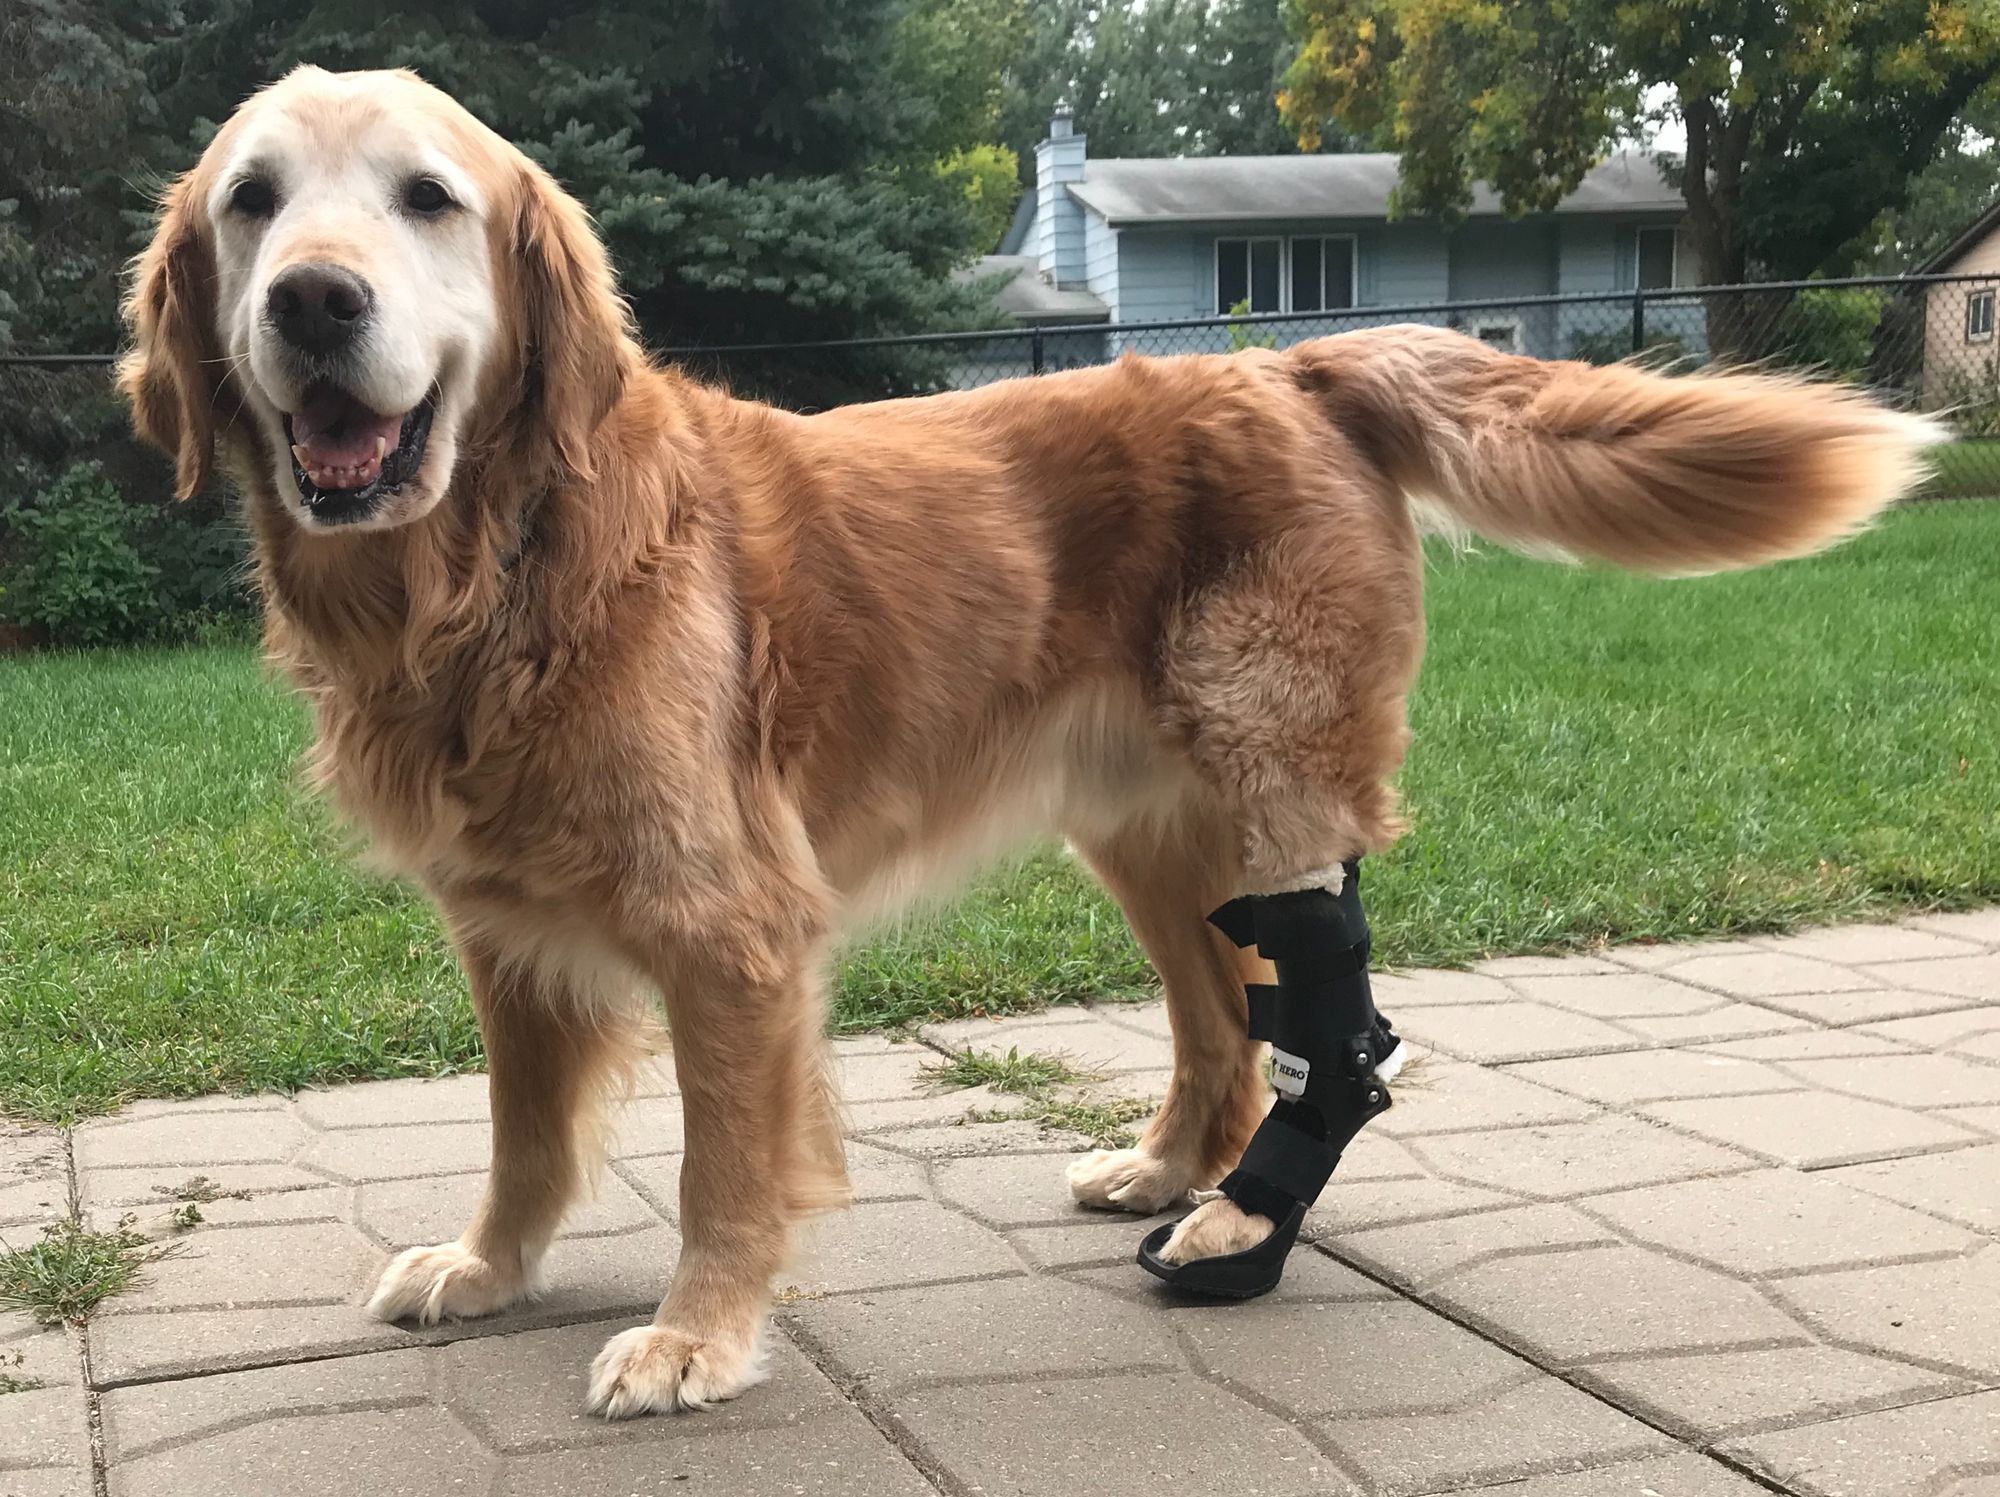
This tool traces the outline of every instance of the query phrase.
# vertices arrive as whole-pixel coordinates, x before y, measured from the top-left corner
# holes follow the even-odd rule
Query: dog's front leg
[[[685,1118],[685,1156],[680,1185],[682,1251],[670,1289],[651,1324],[612,1337],[594,1363],[587,1406],[609,1418],[693,1408],[735,1396],[762,1379],[761,1340],[773,1276],[783,1264],[792,1225],[802,1213],[844,1203],[847,1186],[838,1122],[826,1070],[817,940],[787,939],[744,959],[718,961],[714,952],[672,952],[659,964]]]
[[[533,1294],[540,1262],[566,1210],[594,1167],[598,1112],[612,1080],[635,1061],[634,1012],[597,1007],[558,971],[502,961],[488,943],[468,936],[458,943],[487,1055],[493,1150],[486,1189],[472,1221],[458,1241],[408,1248],[389,1263],[370,1302],[370,1312],[386,1320],[415,1319],[423,1323],[491,1314]]]

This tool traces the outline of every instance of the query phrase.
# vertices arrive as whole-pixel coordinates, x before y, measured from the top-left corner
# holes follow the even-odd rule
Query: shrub
[[[9,622],[58,644],[100,645],[127,641],[144,635],[159,622],[158,570],[135,545],[136,516],[94,463],[73,466],[29,505],[12,502],[0,511],[0,531],[6,536],[6,570],[0,585],[0,607]]]
[[[1772,356],[1780,362],[1800,366],[1836,378],[1859,382],[1868,378],[1874,350],[1876,329],[1884,314],[1884,294],[1869,288],[1825,288],[1804,290],[1785,308],[1774,334]]]

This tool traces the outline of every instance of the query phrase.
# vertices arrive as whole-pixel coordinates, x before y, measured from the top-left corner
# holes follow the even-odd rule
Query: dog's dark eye
[[[230,192],[230,205],[236,211],[250,217],[265,218],[274,212],[276,200],[274,190],[269,182],[261,178],[251,177],[239,181]]]
[[[443,184],[431,177],[416,177],[408,183],[404,191],[404,203],[412,211],[424,216],[436,215],[452,205],[453,201]]]

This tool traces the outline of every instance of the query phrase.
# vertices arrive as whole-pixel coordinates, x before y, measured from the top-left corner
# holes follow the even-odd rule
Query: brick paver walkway
[[[579,1413],[586,1364],[608,1333],[650,1313],[675,1254],[679,1105],[663,1081],[633,1104],[609,1177],[551,1254],[552,1293],[527,1312],[415,1334],[369,1321],[358,1307],[388,1252],[456,1234],[474,1199],[487,1148],[480,1078],[133,1107],[73,1132],[0,1136],[0,1233],[17,1245],[54,1213],[157,1222],[194,1175],[234,1194],[207,1203],[183,1247],[78,1333],[0,1319],[0,1372],[43,1387],[0,1395],[0,1493],[8,1497],[508,1493],[1112,1494],[1496,1493],[1496,1497],[1973,1497],[2000,1492],[2000,910],[1724,945],[1622,948],[1591,959],[1520,959],[1381,980],[1381,1002],[1432,1060],[1348,1157],[1278,1295],[1237,1308],[1172,1303],[1129,1262],[1141,1224],[1073,1207],[1061,1171],[1076,1142],[1023,1121],[970,1121],[1015,1099],[927,1091],[918,1072],[943,1047],[1062,1051],[1097,1065],[1104,1094],[1159,1096],[1170,1052],[1159,1005],[1063,1010],[1008,1022],[941,1025],[918,1043],[842,1042],[859,1204],[819,1227],[778,1309],[771,1382],[719,1411],[610,1426]]]

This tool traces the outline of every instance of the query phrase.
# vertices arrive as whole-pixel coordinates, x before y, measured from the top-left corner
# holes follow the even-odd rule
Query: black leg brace
[[[1321,889],[1235,899],[1208,918],[1241,948],[1252,945],[1276,966],[1277,985],[1248,985],[1249,1035],[1272,1045],[1272,1080],[1280,1095],[1220,1190],[1246,1212],[1271,1218],[1277,1229],[1263,1243],[1244,1252],[1172,1265],[1156,1256],[1172,1232],[1171,1225],[1150,1235],[1140,1249],[1140,1263],[1156,1275],[1198,1293],[1248,1298],[1275,1288],[1305,1215],[1334,1172],[1343,1151],[1365,1124],[1392,1105],[1387,1087],[1374,1073],[1399,1042],[1374,1007],[1368,977],[1369,935],[1360,900],[1358,860],[1346,863],[1341,894]]]

